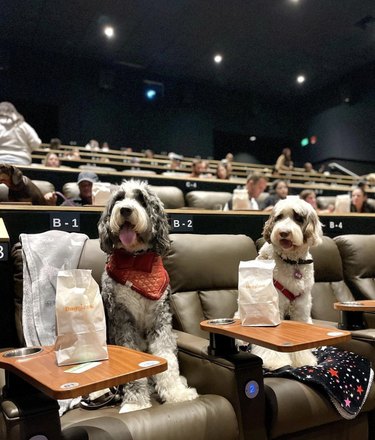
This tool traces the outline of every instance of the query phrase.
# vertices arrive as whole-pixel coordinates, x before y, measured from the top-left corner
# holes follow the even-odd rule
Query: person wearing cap
[[[92,205],[92,193],[93,183],[99,182],[98,176],[93,172],[87,171],[79,173],[78,177],[77,182],[79,189],[79,196],[75,198],[71,198],[66,200],[62,203],[62,206],[70,206],[74,205],[75,206]]]
[[[53,206],[57,204],[57,196],[59,195],[65,199],[61,205],[62,206],[75,206],[92,205],[92,195],[93,183],[99,182],[99,178],[95,173],[88,171],[83,171],[85,172],[80,172],[77,179],[77,183],[79,188],[79,193],[78,197],[69,198],[65,198],[63,194],[54,192],[50,192],[44,195],[44,199],[45,198],[48,205],[53,205]]]

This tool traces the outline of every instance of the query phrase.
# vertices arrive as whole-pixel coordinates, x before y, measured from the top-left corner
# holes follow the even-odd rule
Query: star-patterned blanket
[[[369,360],[361,356],[351,352],[340,350],[334,347],[322,347],[313,351],[318,360],[318,366],[305,366],[297,368],[287,367],[274,371],[264,371],[265,376],[273,376],[293,378],[312,386],[316,386],[320,389],[327,393],[331,401],[342,417],[346,419],[353,419],[360,411],[366,399],[373,380],[373,372]]]

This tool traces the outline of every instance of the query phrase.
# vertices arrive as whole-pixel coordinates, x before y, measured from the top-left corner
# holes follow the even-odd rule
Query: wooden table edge
[[[327,327],[319,326],[315,324],[302,323],[298,321],[281,321],[294,325],[305,324],[327,331],[327,333],[331,332],[337,334],[337,336],[328,336],[320,341],[305,342],[302,344],[278,345],[258,337],[252,337],[237,332],[233,329],[241,326],[239,318],[233,324],[217,325],[208,323],[211,320],[205,320],[200,323],[200,328],[205,331],[231,337],[237,339],[244,340],[250,343],[254,343],[273,350],[281,352],[293,352],[317,347],[326,345],[330,345],[345,342],[351,339],[351,333],[350,331]],[[242,326],[246,328],[259,328],[255,326]],[[278,326],[270,327],[270,329],[278,327]],[[263,328],[267,328],[266,326],[262,326]]]

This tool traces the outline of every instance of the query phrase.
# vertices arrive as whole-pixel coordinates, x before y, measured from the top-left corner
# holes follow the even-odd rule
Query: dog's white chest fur
[[[311,322],[311,291],[314,281],[312,264],[291,264],[282,260],[275,250],[272,244],[266,242],[259,251],[258,259],[271,259],[275,260],[275,267],[273,273],[273,278],[279,282],[282,286],[294,295],[296,299],[292,301],[285,295],[279,291],[279,302],[280,318],[283,319],[288,316],[293,319],[307,322]],[[311,259],[310,252],[305,255],[305,259]]]

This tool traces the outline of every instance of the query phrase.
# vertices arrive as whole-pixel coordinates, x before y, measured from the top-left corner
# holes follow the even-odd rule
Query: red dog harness
[[[291,301],[293,301],[298,298],[301,294],[296,295],[284,287],[281,283],[274,279],[273,282],[274,286],[287,298]]]
[[[159,300],[169,283],[169,276],[163,265],[161,257],[153,252],[149,252],[137,255],[132,255],[123,250],[118,249],[111,254],[106,265],[106,270],[109,276],[117,282],[121,284],[129,286],[133,290],[139,293],[150,300]]]

